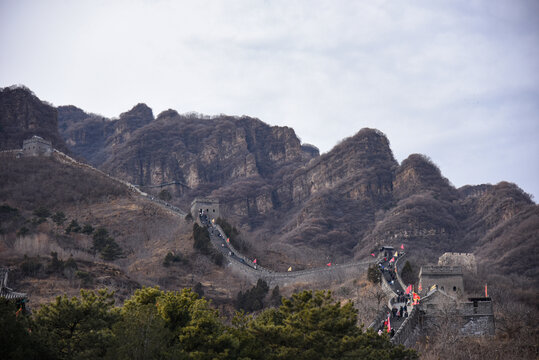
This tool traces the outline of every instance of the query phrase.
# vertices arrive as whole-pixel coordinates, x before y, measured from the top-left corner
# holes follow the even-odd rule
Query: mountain
[[[376,129],[363,129],[321,156],[313,145],[302,144],[292,128],[267,125],[257,118],[228,116],[205,116],[197,114],[180,114],[174,110],[164,111],[154,118],[152,110],[140,103],[114,120],[90,114],[74,106],[58,107],[58,128],[71,152],[107,173],[141,186],[143,190],[157,196],[168,197],[173,204],[187,210],[195,197],[214,197],[219,199],[222,212],[228,221],[238,228],[246,245],[244,252],[274,270],[285,270],[293,263],[296,269],[321,266],[329,262],[343,262],[367,256],[380,245],[404,246],[417,265],[435,261],[444,252],[475,252],[480,264],[504,274],[517,274],[537,279],[536,267],[519,263],[516,259],[534,259],[537,254],[535,243],[539,232],[538,207],[517,185],[504,182],[496,185],[485,184],[456,188],[441,173],[438,167],[425,155],[413,154],[399,164],[394,158],[387,137]]]
[[[154,120],[153,113],[151,109],[144,104],[138,104],[129,111],[121,114],[119,118],[115,120],[111,120],[95,114],[89,114],[74,106],[60,106],[58,109],[58,115],[59,129],[63,137],[69,142],[69,146],[73,153],[78,157],[86,159],[89,163],[95,166],[99,166],[110,156],[116,151],[119,146],[128,140],[132,132]]]
[[[124,184],[84,164],[75,162],[70,158],[56,152],[52,157],[27,157],[17,158],[12,152],[0,153],[0,265],[11,268],[10,286],[29,295],[31,302],[30,306],[35,309],[39,304],[53,300],[59,294],[66,293],[70,296],[76,296],[81,288],[107,288],[116,292],[116,298],[122,300],[132,295],[133,291],[143,285],[150,286],[158,285],[166,289],[191,287],[200,282],[215,281],[216,285],[206,290],[206,294],[219,303],[229,303],[239,289],[233,284],[241,281],[232,275],[223,273],[222,269],[193,248],[192,231],[193,224],[167,209],[139,195]],[[105,252],[97,248],[96,236],[104,232],[106,242],[117,245],[122,254],[111,259],[105,257]],[[173,264],[167,267],[163,265],[168,253],[173,254]]]
[[[0,89],[0,150],[21,149],[23,140],[30,138],[34,135],[38,135],[47,140],[50,140],[55,148],[64,152],[68,151],[63,139],[59,134],[58,130],[57,109],[39,99],[28,89],[22,86],[13,86]]]

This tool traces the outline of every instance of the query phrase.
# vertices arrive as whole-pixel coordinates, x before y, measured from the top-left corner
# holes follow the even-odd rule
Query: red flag
[[[394,257],[390,259],[389,263],[391,263],[395,261],[395,258]]]
[[[255,265],[257,263],[257,259],[255,258],[253,262]]]
[[[405,294],[409,294],[412,290],[412,285],[409,285],[406,289]]]
[[[331,262],[327,264],[328,267],[332,266],[331,265]]]
[[[401,250],[404,250],[404,244],[401,244]]]
[[[487,286],[487,284],[485,284],[485,297],[488,297]]]
[[[390,317],[388,314],[387,325],[387,331],[389,334],[391,330]]]
[[[371,256],[375,257],[375,254],[373,253],[371,253]]]
[[[228,244],[230,242],[229,238],[227,238],[226,241]]]

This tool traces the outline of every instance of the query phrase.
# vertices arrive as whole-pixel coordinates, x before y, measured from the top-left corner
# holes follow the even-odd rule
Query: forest
[[[293,294],[290,298],[283,298],[280,306],[266,309],[254,316],[239,312],[231,319],[225,319],[208,301],[187,287],[179,291],[164,291],[156,287],[147,287],[138,290],[120,306],[115,306],[113,294],[104,289],[95,291],[81,290],[79,297],[58,296],[55,301],[45,304],[30,314],[16,309],[20,306],[4,300],[0,303],[1,339],[0,357],[9,359],[271,359],[418,359],[415,351],[391,344],[387,335],[381,335],[357,325],[357,311],[351,302],[344,304],[335,301],[329,291],[305,291]]]

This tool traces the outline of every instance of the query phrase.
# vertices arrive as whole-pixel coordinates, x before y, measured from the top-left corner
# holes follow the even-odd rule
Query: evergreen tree
[[[93,248],[94,252],[99,252],[101,256],[104,260],[112,261],[122,256],[122,250],[119,245],[115,242],[114,238],[110,237],[107,230],[104,228],[98,228],[95,232],[93,236]]]
[[[42,306],[35,315],[34,328],[33,334],[39,338],[47,349],[52,353],[54,358],[61,359],[93,359],[103,357],[112,341],[112,326],[118,318],[112,310],[114,302],[113,293],[109,293],[105,290],[100,290],[96,292],[81,290],[81,298],[74,297],[70,299],[65,295],[57,297],[55,302]]]
[[[67,235],[68,234],[72,232],[78,233],[79,231],[80,233],[81,228],[77,221],[74,218],[69,224],[65,231]]]
[[[248,318],[241,314],[237,316],[234,322],[237,337],[240,342],[239,349],[239,357],[245,357],[261,359],[347,359],[417,359],[416,353],[401,346],[396,347],[391,344],[386,336],[380,336],[371,330],[363,332],[362,328],[357,326],[357,312],[351,303],[342,305],[333,301],[330,292],[320,291],[313,294],[310,290],[292,295],[291,299],[283,299],[282,304],[278,309],[273,308],[266,310],[254,319]]]
[[[92,234],[94,230],[93,226],[89,225],[90,224],[85,224],[80,232],[87,235],[91,235]]]
[[[34,215],[39,218],[48,218],[51,214],[49,210],[47,208],[43,207],[40,207],[33,211],[33,213]]]
[[[58,225],[63,225],[64,221],[65,223],[66,218],[64,213],[60,211],[61,212],[57,212],[50,218]]]
[[[413,284],[416,280],[412,266],[409,261],[406,261],[406,262],[401,272],[401,277],[403,281],[406,285]]]
[[[157,288],[148,288],[138,289],[132,297],[126,301],[120,311],[120,319],[113,327],[114,341],[107,354],[107,358],[112,359],[124,359],[128,360],[135,359],[154,359],[163,358],[168,345],[173,339],[172,333],[166,329],[164,320],[158,313],[157,306],[157,299],[164,293]]]
[[[370,282],[374,284],[380,284],[382,280],[382,276],[380,271],[376,265],[370,265],[368,269],[367,277]]]
[[[0,358],[5,359],[53,359],[52,355],[39,343],[39,339],[32,335],[29,330],[31,326],[29,317],[21,311],[17,315],[18,307],[14,303],[3,298],[0,298]]]

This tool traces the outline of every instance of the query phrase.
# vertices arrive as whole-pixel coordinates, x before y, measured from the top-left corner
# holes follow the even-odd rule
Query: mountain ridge
[[[105,172],[139,185],[158,185],[174,181],[173,185],[145,189],[157,197],[165,191],[173,204],[187,209],[192,199],[198,196],[219,197],[223,214],[241,230],[250,245],[247,256],[262,257],[277,270],[286,269],[291,262],[300,267],[318,266],[330,260],[340,262],[363,256],[382,244],[398,246],[403,242],[410,249],[423,254],[418,262],[432,260],[445,251],[474,251],[487,263],[507,270],[511,261],[533,250],[528,244],[537,232],[536,212],[537,206],[518,186],[503,182],[496,185],[466,186],[456,189],[427,156],[413,153],[399,164],[394,158],[387,137],[378,130],[367,128],[342,141],[331,150],[321,155],[311,147],[301,143],[292,128],[271,126],[255,118],[246,117],[218,116],[209,118],[167,110],[154,117],[151,108],[139,103],[113,120],[87,113],[73,106],[58,106],[59,130],[73,153],[80,157],[87,157],[92,164]],[[515,249],[511,249],[511,228],[524,231]],[[508,254],[503,260],[490,258],[497,248],[494,244],[501,245]]]

